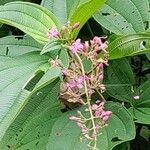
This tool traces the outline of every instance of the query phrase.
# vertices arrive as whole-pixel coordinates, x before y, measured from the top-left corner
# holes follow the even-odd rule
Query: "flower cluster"
[[[63,41],[62,44],[63,47],[68,49],[68,52],[71,57],[70,63],[68,68],[65,68],[60,60],[56,58],[56,59],[51,61],[51,65],[59,66],[62,70],[63,81],[62,82],[60,92],[60,97],[63,102],[67,102],[73,104],[78,104],[86,106],[87,110],[83,113],[89,114],[88,118],[84,116],[81,112],[78,112],[78,117],[72,115],[69,119],[75,121],[80,128],[82,133],[87,139],[92,140],[96,143],[96,138],[100,132],[100,129],[107,125],[107,121],[108,121],[112,113],[111,111],[106,111],[104,107],[104,98],[101,93],[105,91],[105,87],[103,83],[104,75],[104,66],[108,65],[108,61],[107,42],[105,37],[99,37],[95,36],[92,40],[83,42],[79,39],[75,40],[75,41],[70,39],[70,33],[76,29],[80,27],[80,23],[76,23],[71,26],[68,22],[68,25],[63,27],[59,33],[56,28],[52,27],[48,33],[49,39],[54,38],[58,38]],[[96,103],[91,106],[91,97],[93,93],[99,94],[101,101],[96,101]],[[85,69],[87,64],[83,61],[87,59],[89,63],[88,70]]]
[[[92,129],[89,125],[89,121],[91,121],[91,119],[88,119],[81,114],[81,112],[78,112],[78,117],[74,116],[72,116],[71,115],[70,120],[75,121],[80,128],[83,136],[90,140],[92,140],[100,133],[100,129],[106,126],[107,124],[108,119],[109,119],[112,114],[112,113],[113,112],[104,110],[104,105],[105,103],[98,100],[99,101],[95,101],[97,102],[91,106],[93,116],[95,124],[95,128],[94,126],[96,132],[95,133]],[[86,111],[90,111],[88,108]]]

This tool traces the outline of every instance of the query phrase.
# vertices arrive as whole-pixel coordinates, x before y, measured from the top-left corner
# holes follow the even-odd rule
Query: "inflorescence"
[[[61,86],[60,97],[67,98],[67,101],[73,103],[78,103],[81,105],[85,106],[84,112],[78,111],[76,116],[70,116],[70,120],[75,121],[77,125],[81,130],[82,136],[90,140],[89,145],[92,149],[92,150],[96,150],[97,146],[96,143],[98,135],[101,133],[101,129],[107,125],[107,122],[112,114],[112,111],[106,111],[104,106],[105,100],[102,94],[106,89],[103,83],[104,75],[104,66],[108,66],[108,59],[107,44],[106,37],[99,37],[95,36],[92,40],[83,42],[79,38],[76,40],[72,40],[70,34],[76,29],[80,26],[80,23],[76,23],[72,26],[69,24],[64,26],[60,32],[54,27],[51,28],[48,33],[48,38],[50,39],[54,38],[62,40],[62,47],[66,48],[71,58],[69,67],[65,68],[59,59],[52,60],[50,64],[61,67],[62,71],[63,79]],[[91,101],[91,97],[94,92],[99,94],[100,98],[95,103]],[[87,60],[90,64],[90,69],[85,71],[84,61]],[[89,118],[88,116],[83,114],[89,114]]]

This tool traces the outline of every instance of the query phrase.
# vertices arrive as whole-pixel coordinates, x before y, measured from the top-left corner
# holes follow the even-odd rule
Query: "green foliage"
[[[46,9],[36,4],[25,2],[11,2],[13,3],[9,3],[3,6],[0,6],[0,22],[8,24],[16,27],[28,34],[37,40],[41,43],[44,43],[48,41],[47,34],[48,30],[53,26],[58,26],[56,27],[60,28],[60,24],[56,17],[50,12]]]
[[[140,33],[142,34],[137,34],[129,35],[118,38],[115,40],[111,42],[110,43],[108,48],[110,57],[108,58],[111,59],[116,59],[128,56],[132,56],[141,54],[150,53],[150,34],[148,33]]]
[[[108,85],[107,90],[108,93],[113,97],[118,100],[126,102],[130,102],[131,98],[132,94],[133,96],[132,87],[135,83],[134,73],[133,72],[129,63],[126,59],[121,59],[119,60],[111,61],[109,64],[108,69],[107,67],[107,72],[106,85]]]
[[[0,149],[4,149],[4,150],[9,148],[22,149],[30,149],[35,150],[40,149],[38,150],[44,149],[46,148],[46,144],[52,127],[54,123],[61,114],[59,110],[59,105],[57,100],[59,91],[59,84],[58,80],[49,80],[47,77],[47,82],[41,85],[36,88],[30,93],[26,94],[26,98],[22,104],[18,114],[17,115],[9,126],[6,124],[8,126],[7,131],[5,126],[0,130],[6,129],[5,134],[2,138],[0,146]]]
[[[32,38],[28,36],[25,36],[20,39],[17,39],[20,37],[10,36],[5,36],[7,37],[0,38],[0,55],[12,57],[21,55],[29,52],[36,51],[41,51],[41,50],[43,46],[39,43],[37,42]]]
[[[113,2],[110,0],[108,0],[102,9],[98,10],[94,16],[95,20],[99,23],[105,28],[109,30],[109,31],[119,35],[122,35],[135,33],[144,32],[149,20],[150,15],[149,12],[149,5],[148,0],[113,0]]]
[[[117,103],[109,102],[110,103],[106,104],[106,109],[112,110],[113,114],[110,120],[109,121],[108,126],[102,129],[102,134],[99,135],[97,141],[98,147],[100,150],[100,148],[104,150],[110,150],[115,146],[123,142],[133,139],[135,135],[135,129],[134,125],[133,120],[129,112],[121,105]],[[60,150],[58,149],[66,150],[75,149],[84,150],[88,150],[87,144],[87,140],[84,139],[80,140],[81,132],[80,134],[80,129],[72,122],[68,119],[69,117],[70,116],[76,113],[76,111],[72,112],[70,112],[66,113],[59,118],[55,123],[52,129],[52,131],[50,135],[49,142],[47,146],[47,149]]]
[[[139,94],[140,98],[139,100],[136,100],[132,102],[132,106],[133,105],[130,109],[130,110],[132,113],[134,117],[136,122],[146,124],[150,124],[150,116],[149,118],[150,112],[150,97],[149,93],[150,89],[150,80],[148,80],[148,81],[144,83],[138,88],[137,93]]]
[[[0,74],[1,78],[0,83],[0,95],[1,99],[0,104],[0,123],[1,121],[0,128],[0,140],[4,135],[5,133],[8,128],[12,123],[12,122],[16,117],[22,106],[25,100],[24,97],[27,94],[23,92],[22,91],[27,84],[36,74],[36,72],[40,69],[38,69],[41,65],[45,64],[47,60],[47,56],[40,57],[38,52],[32,52],[23,55],[12,58],[1,56],[0,57]]]
[[[106,98],[105,109],[114,112],[108,122],[108,126],[99,130],[103,133],[97,137],[97,148],[104,150],[124,150],[130,146],[130,141],[135,138],[135,123],[145,124],[145,126],[150,124],[150,98],[149,94],[150,88],[150,80],[146,81],[148,77],[142,74],[145,70],[140,66],[141,70],[137,73],[135,64],[123,57],[147,54],[149,61],[150,43],[149,22],[150,15],[149,12],[149,0],[70,0],[42,0],[41,6],[33,3],[25,2],[15,2],[11,0],[0,1],[0,37],[0,67],[0,150],[6,150],[10,149],[17,150],[25,150],[29,149],[34,150],[89,150],[88,145],[89,141],[81,136],[82,134],[80,129],[75,123],[68,118],[73,115],[76,116],[77,109],[73,109],[77,107],[84,115],[90,114],[82,107],[78,107],[80,105],[63,101],[69,99],[65,94],[60,103],[59,99],[61,81],[67,79],[62,77],[62,69],[70,67],[68,66],[76,59],[70,60],[72,54],[68,52],[64,45],[67,40],[69,46],[78,35],[80,30],[91,16],[95,13],[93,17],[99,24],[112,33],[114,33],[112,37],[108,36],[110,42],[108,48],[110,61],[105,73],[105,80],[104,85],[106,85],[108,100]],[[68,39],[48,39],[47,33],[51,27],[55,27],[62,32],[61,28],[69,22],[72,26],[75,22],[80,22],[80,27],[72,32]],[[146,145],[149,137],[148,128],[144,132],[142,127],[140,134],[137,131],[136,139]],[[87,76],[92,70],[92,61],[83,58],[81,65]],[[12,36],[13,31],[19,29],[28,35],[22,36]],[[62,63],[61,68],[55,65],[51,66],[51,60],[60,59]],[[92,95],[91,106],[97,96],[98,92]],[[138,88],[136,83],[139,78],[141,84]],[[5,24],[16,27],[11,30],[10,27],[2,24]],[[63,113],[60,110],[65,107],[64,111],[68,111]],[[139,96],[139,99],[135,99],[134,96]],[[105,31],[100,34],[107,34]],[[80,97],[84,99],[84,94]],[[138,57],[134,60],[138,61]],[[149,146],[144,146],[145,149]],[[82,38],[82,31],[80,37]],[[78,63],[81,61],[78,59]],[[69,112],[66,108],[69,108]],[[34,2],[36,1],[28,0]]]
[[[52,57],[53,55],[56,56],[57,55],[61,48],[61,42],[59,40],[53,39],[54,40],[50,40],[43,48],[40,54],[41,54],[41,55],[49,52],[51,55]]]

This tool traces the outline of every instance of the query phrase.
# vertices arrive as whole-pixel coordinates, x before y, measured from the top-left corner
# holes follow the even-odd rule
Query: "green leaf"
[[[119,60],[111,61],[107,69],[107,73],[106,84],[107,91],[109,94],[111,96],[121,101],[131,102],[131,96],[133,95],[132,88],[132,87],[135,83],[134,73],[133,72],[131,67],[129,63],[126,59],[121,59]]]
[[[134,138],[135,136],[135,128],[133,120],[129,112],[121,104],[112,102],[108,102],[110,103],[106,104],[106,109],[112,110],[113,114],[108,123],[107,127],[102,129],[102,134],[98,136],[97,142],[97,146],[99,149],[106,150],[110,150],[117,145],[126,141],[128,141]],[[63,115],[55,122],[50,135],[49,140],[47,147],[47,150],[51,149],[56,150],[77,150],[75,149],[82,150],[89,150],[88,146],[87,148],[87,143],[88,141],[84,139],[80,140],[81,132],[79,128],[80,127],[77,127],[76,123],[69,120],[69,116],[76,115],[76,111],[72,112],[68,112]]]
[[[50,40],[43,48],[40,54],[41,54],[41,55],[49,52],[51,56],[56,56],[57,55],[61,48],[61,42],[57,39],[52,39],[54,40]]]
[[[10,125],[12,123],[18,112],[22,107],[23,102],[24,104],[24,97],[29,93],[25,92],[24,94],[23,90],[31,79],[35,76],[37,71],[39,70],[38,68],[42,65],[46,63],[47,63],[48,57],[44,56],[40,56],[38,52],[32,52],[23,55],[11,58],[9,57],[0,56],[0,98],[1,96],[0,103],[0,139],[3,137],[6,131]]]
[[[79,1],[81,0],[54,0],[56,1],[52,0],[42,0],[41,5],[45,7],[50,10],[50,11],[54,13],[54,14],[63,24],[67,23],[69,17],[71,13],[73,13],[76,8],[79,4]]]
[[[59,54],[59,58],[66,69],[67,68],[69,67],[69,62],[70,64],[69,60],[70,62],[69,57],[67,50],[68,49],[62,48]]]
[[[95,12],[97,9],[102,7],[102,5],[107,1],[105,0],[83,0],[83,3],[81,0],[81,2],[77,8],[75,10],[69,17],[69,21],[73,24],[77,22],[80,22],[80,26],[79,28],[80,30],[83,26],[87,21]],[[72,33],[73,37],[76,37],[79,31],[79,30],[76,30]]]
[[[18,37],[12,36],[8,36],[6,37],[0,38],[0,55],[12,57],[21,55],[29,52],[36,51],[41,51],[41,50],[43,46],[43,45],[40,44],[32,38],[28,36],[24,36],[23,39],[18,39]]]
[[[129,109],[133,115],[135,119],[135,122],[146,124],[150,124],[150,116],[149,118],[150,114],[150,93],[149,95],[150,87],[150,80],[149,80],[143,84],[138,88],[138,92],[137,92],[140,97],[140,98],[141,99],[137,100],[132,99],[132,104],[134,106]]]
[[[0,149],[7,150],[8,148],[13,149],[11,148],[19,150],[26,149],[38,150],[45,149],[47,144],[49,135],[51,131],[51,129],[54,123],[61,114],[59,106],[59,102],[57,101],[59,92],[59,80],[47,80],[47,82],[39,87],[34,89],[26,98],[22,106],[17,115],[12,122],[6,131],[0,143]]]
[[[108,48],[110,57],[108,58],[111,59],[116,59],[128,56],[132,56],[142,54],[150,53],[150,33],[142,33],[138,34],[129,35],[122,37],[118,38],[110,43]]]
[[[148,23],[149,19],[149,5],[148,0],[113,0],[113,3],[112,0],[108,0],[105,5],[101,9],[96,12],[94,16],[95,20],[105,28],[109,30],[109,31],[119,35],[130,34],[135,33],[144,32],[146,27],[145,23]]]
[[[52,26],[57,26],[58,30],[60,28],[60,24],[56,17],[49,11],[45,8],[39,5],[31,3],[25,2],[11,2],[13,3],[9,3],[3,6],[0,6],[0,22],[17,27],[18,28],[31,36],[37,40],[42,43],[46,43],[48,40],[47,33]]]

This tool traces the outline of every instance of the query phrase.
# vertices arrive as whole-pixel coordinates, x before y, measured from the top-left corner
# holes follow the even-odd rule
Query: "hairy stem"
[[[94,143],[93,150],[96,150],[97,144],[97,138],[96,133],[97,135],[96,130],[96,128],[94,118],[91,107],[91,102],[90,104],[91,99],[88,93],[88,90],[86,80],[84,80],[84,87],[87,100],[87,102],[90,114],[93,128],[94,136],[95,134]],[[82,74],[85,78],[85,72],[84,67],[82,63],[82,61],[80,57],[76,52],[75,55],[81,67]]]

